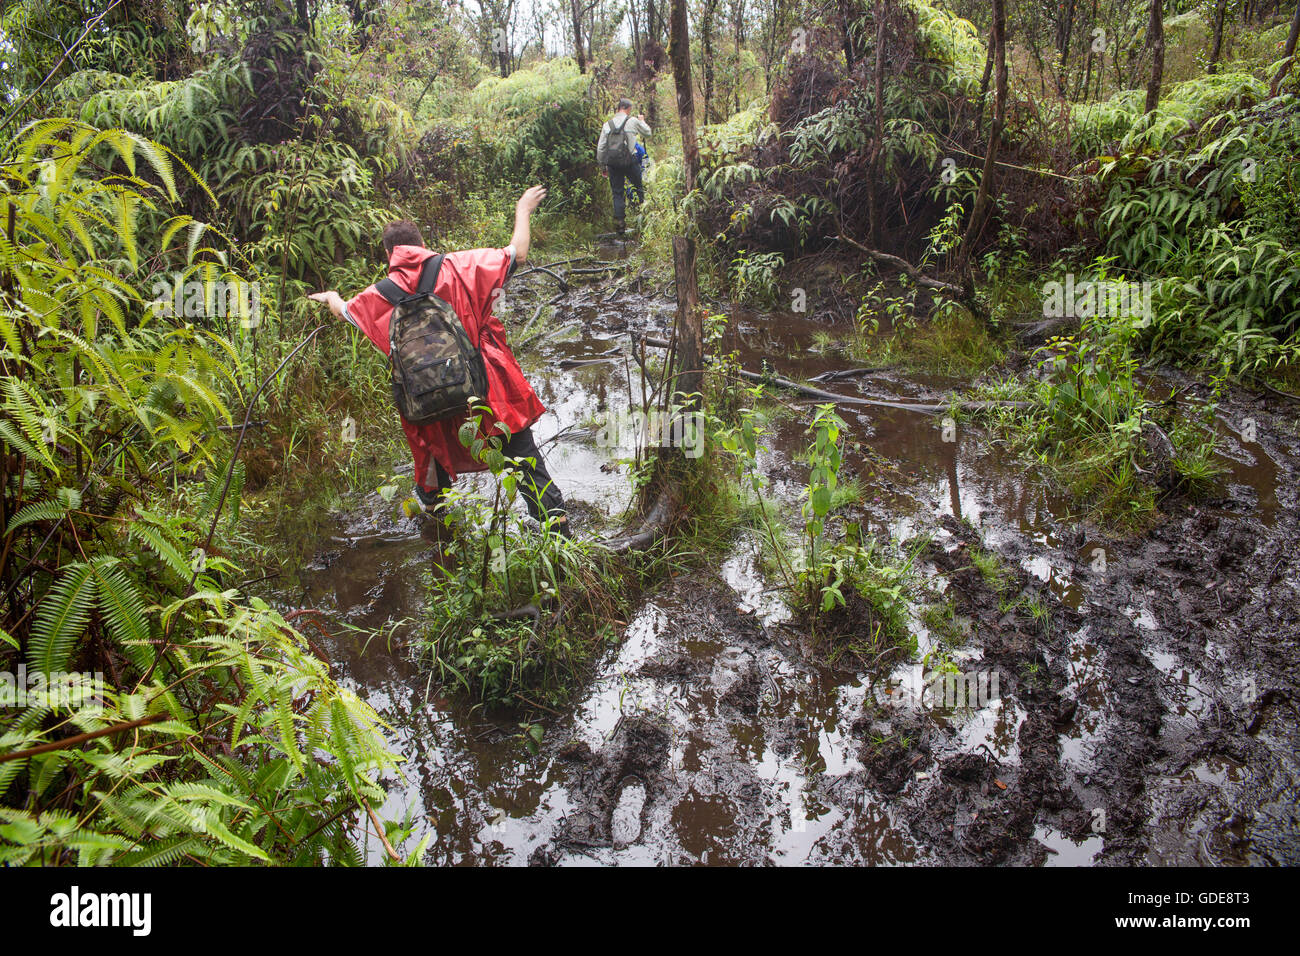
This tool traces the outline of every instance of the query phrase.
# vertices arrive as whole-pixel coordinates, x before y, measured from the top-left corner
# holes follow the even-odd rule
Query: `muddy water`
[[[1020,689],[979,706],[944,710],[925,707],[920,664],[902,661],[887,678],[891,693],[882,698],[880,677],[816,664],[761,565],[754,536],[742,534],[720,566],[691,573],[643,599],[567,714],[546,715],[543,752],[530,757],[518,738],[518,718],[489,714],[443,692],[410,663],[402,646],[426,600],[431,551],[414,525],[373,494],[350,507],[284,604],[319,608],[335,621],[327,649],[343,682],[369,701],[390,725],[393,748],[407,757],[402,776],[389,780],[385,817],[410,819],[417,835],[436,830],[427,862],[482,864],[920,862],[981,861],[974,837],[1002,791],[1036,778],[1039,718],[1040,700]],[[1064,805],[1031,812],[998,860],[1074,865],[1097,862],[1107,849],[1105,827],[1086,826],[1100,781],[1117,771],[1110,753],[1135,718],[1109,667],[1113,629],[1128,628],[1144,645],[1141,680],[1155,684],[1158,734],[1189,741],[1205,717],[1214,692],[1185,649],[1161,641],[1178,622],[1160,618],[1141,588],[1125,589],[1123,604],[1091,574],[1100,542],[1043,483],[971,433],[946,442],[936,417],[900,409],[845,407],[854,445],[846,466],[866,490],[860,516],[869,530],[895,541],[932,535],[939,554],[956,554],[969,527],[1062,616],[1053,650],[1042,656],[1052,694],[1078,703],[1074,717],[1047,739]],[[581,527],[621,513],[632,499],[620,452],[596,442],[601,413],[640,398],[640,378],[626,348],[631,333],[665,335],[672,321],[672,302],[602,287],[577,291],[555,310],[554,327],[574,322],[573,332],[545,341],[524,363],[548,411],[534,431]],[[1206,786],[1228,796],[1248,774],[1229,758],[1213,755],[1162,775],[1148,763],[1129,772],[1151,775],[1146,840],[1137,852],[1177,862],[1239,862],[1244,854],[1161,851],[1205,840],[1188,834],[1166,791]],[[758,370],[765,358],[789,377],[809,377],[845,364],[809,348],[816,325],[797,316],[747,316],[737,345],[745,366]],[[1277,467],[1264,450],[1232,444],[1227,502],[1271,527],[1278,514]],[[802,485],[806,418],[791,416],[777,423],[760,464],[776,496],[794,505]],[[955,382],[887,372],[826,386],[847,394],[935,401]],[[886,766],[890,740],[921,741],[911,762]],[[935,647],[917,609],[914,631],[921,655]],[[1118,621],[1093,622],[1089,611],[1122,606]],[[936,589],[949,588],[951,575],[920,567]],[[984,659],[976,646],[955,656],[975,668]],[[961,784],[971,754],[988,767]],[[1128,853],[1129,833],[1112,843]]]

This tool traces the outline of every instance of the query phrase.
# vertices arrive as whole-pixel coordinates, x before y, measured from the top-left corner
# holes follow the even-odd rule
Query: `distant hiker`
[[[334,290],[308,296],[359,328],[390,361],[401,422],[414,459],[415,493],[422,510],[432,512],[439,503],[439,491],[449,488],[458,473],[485,469],[459,441],[458,430],[468,416],[466,400],[472,394],[493,410],[481,422],[482,437],[502,436],[495,424],[500,420],[510,431],[501,451],[508,457],[524,459],[520,484],[529,514],[541,523],[547,515],[555,517],[557,531],[569,533],[562,495],[551,479],[530,428],[545,411],[512,354],[502,324],[492,311],[498,292],[519,263],[526,261],[530,242],[530,216],[547,193],[542,186],[529,187],[517,202],[513,238],[505,249],[481,249],[437,255],[425,246],[418,226],[406,220],[386,226],[382,239],[388,262],[388,279],[369,287],[347,302]],[[431,290],[433,298],[418,296]]]
[[[623,97],[618,103],[614,116],[602,126],[597,148],[597,160],[602,168],[602,175],[608,176],[611,184],[615,224],[620,235],[625,231],[625,207],[624,180],[628,180],[643,201],[644,196],[640,164],[636,156],[637,136],[650,136],[652,131],[641,116],[631,116],[632,101]]]

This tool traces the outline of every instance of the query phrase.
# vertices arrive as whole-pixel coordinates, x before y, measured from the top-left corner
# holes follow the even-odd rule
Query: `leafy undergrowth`
[[[480,433],[483,408],[463,424],[458,437],[493,474],[491,491],[447,489],[442,493],[442,514],[428,518],[440,538],[426,620],[416,641],[417,653],[445,686],[457,687],[484,704],[540,707],[548,710],[567,701],[578,677],[601,648],[619,635],[614,623],[627,614],[627,596],[593,540],[562,535],[554,518],[547,518],[539,529],[531,528],[515,508],[525,480],[519,460],[504,457],[500,434],[487,439]]]
[[[230,459],[231,407],[257,376],[235,340],[147,306],[149,285],[172,269],[216,270],[209,247],[150,245],[136,227],[145,217],[174,207],[180,196],[170,158],[153,144],[119,130],[105,133],[71,121],[53,120],[28,125],[4,151],[3,174],[11,215],[7,262],[12,288],[0,309],[4,405],[2,506],[0,675],[26,675],[27,687],[0,680],[0,865],[361,863],[365,854],[355,828],[385,798],[377,780],[397,768],[374,710],[332,679],[328,663],[286,617],[240,591],[244,570],[228,558],[247,467]],[[102,172],[116,160],[140,168],[138,178]],[[202,236],[203,226],[179,214],[171,228]]]
[[[753,400],[749,406],[733,408],[734,424],[717,423],[716,440],[731,459],[738,499],[755,503],[749,511],[772,577],[779,580],[788,605],[832,662],[847,654],[867,667],[881,662],[890,651],[915,649],[908,627],[909,606],[914,589],[912,566],[917,550],[906,556],[893,554],[890,547],[863,533],[860,524],[844,519],[842,512],[862,497],[861,483],[841,475],[846,426],[831,404],[819,406],[808,430],[810,441],[805,457],[810,470],[798,525],[766,495],[768,483],[758,466],[758,457],[768,451],[763,445],[764,417],[761,413],[762,385],[742,390]]]
[[[1161,496],[1175,492],[1195,495],[1211,485],[1221,469],[1215,460],[1214,401],[1157,402],[1141,374],[1133,345],[1141,323],[1128,318],[1086,320],[1077,335],[1053,338],[1033,355],[1040,364],[1040,379],[999,379],[977,387],[970,397],[990,403],[974,412],[955,408],[953,414],[971,416],[991,426],[997,441],[1034,460],[1094,519],[1133,532],[1149,524]]]
[[[628,596],[593,542],[568,539],[551,529],[535,530],[523,526],[523,519],[510,512],[493,523],[490,513],[492,502],[466,492],[451,515],[452,530],[440,551],[431,588],[429,615],[418,643],[419,653],[443,684],[461,689],[475,699],[489,705],[556,707],[565,703],[593,658],[620,634],[616,623],[628,613]],[[493,532],[483,536],[484,523],[496,526]]]

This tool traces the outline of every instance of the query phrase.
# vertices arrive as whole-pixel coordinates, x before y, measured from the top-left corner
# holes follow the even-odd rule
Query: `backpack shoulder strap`
[[[393,280],[387,277],[375,284],[376,291],[391,305],[395,306],[414,295],[427,294],[433,292],[443,259],[443,254],[438,254],[426,259],[422,268],[416,292],[408,293],[404,290]]]
[[[431,294],[434,290],[444,257],[442,254],[437,254],[425,260],[417,289],[417,294]]]
[[[391,305],[395,306],[407,297],[407,293],[394,281],[390,278],[386,277],[375,284],[376,291]]]

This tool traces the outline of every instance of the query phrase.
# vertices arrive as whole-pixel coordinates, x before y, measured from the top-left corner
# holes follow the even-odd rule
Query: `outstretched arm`
[[[543,186],[533,186],[526,190],[517,202],[514,229],[511,240],[515,253],[515,263],[523,263],[527,258],[530,242],[530,216],[548,192]]]
[[[337,318],[342,319],[346,317],[346,303],[336,291],[330,290],[325,292],[310,294],[306,297],[313,301],[326,304],[333,315]]]

